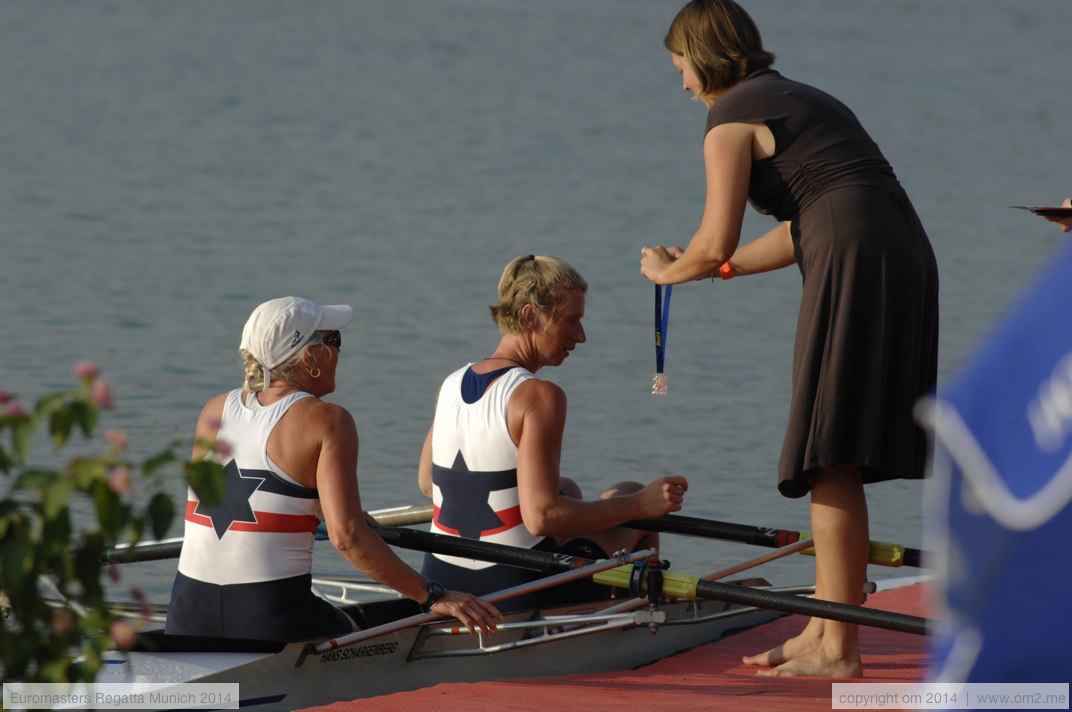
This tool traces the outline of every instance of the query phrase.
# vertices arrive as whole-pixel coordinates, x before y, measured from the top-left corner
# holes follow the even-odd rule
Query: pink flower
[[[112,640],[118,649],[129,649],[134,646],[136,639],[136,632],[133,626],[127,620],[115,620],[110,627],[110,633]]]
[[[16,397],[15,394],[8,392],[0,387],[0,404],[5,404],[12,400]]]
[[[128,445],[128,435],[123,431],[115,429],[110,429],[105,432],[105,438],[109,445],[117,451],[120,452],[126,452]]]
[[[27,414],[22,407],[17,403],[11,403],[7,408],[5,412],[8,416],[17,417],[25,416]]]
[[[78,378],[85,381],[94,379],[98,375],[99,371],[98,367],[93,363],[89,361],[81,361],[73,368],[73,374]]]
[[[107,382],[102,379],[97,379],[92,382],[90,389],[90,394],[92,399],[98,406],[105,407],[111,407],[113,398],[111,389]]]
[[[232,454],[232,448],[228,442],[224,440],[217,439],[214,448],[215,453],[221,457],[226,458]]]
[[[109,486],[112,491],[118,494],[124,494],[128,492],[132,489],[132,478],[129,468],[122,466],[118,466],[111,470],[109,476]]]

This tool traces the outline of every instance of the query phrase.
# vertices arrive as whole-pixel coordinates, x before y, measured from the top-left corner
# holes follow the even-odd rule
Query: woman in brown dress
[[[707,180],[706,204],[700,225],[686,248],[643,247],[641,273],[656,284],[672,284],[710,277],[732,278],[797,265],[804,281],[794,350],[791,406],[779,469],[778,491],[789,498],[811,494],[811,521],[816,550],[816,596],[828,600],[859,605],[866,575],[869,535],[864,484],[885,480],[923,478],[928,440],[911,415],[915,400],[935,387],[937,363],[938,279],[936,262],[927,236],[887,160],[849,109],[830,95],[786,78],[770,68],[775,57],[764,50],[758,29],[744,10],[732,0],[692,0],[675,17],[665,42],[685,88],[709,108],[703,147]],[[760,674],[855,677],[861,674],[857,626],[814,618],[802,633],[770,651],[745,658],[747,664],[775,667]],[[739,244],[744,211],[749,200],[756,209],[779,220],[776,228],[745,246]]]

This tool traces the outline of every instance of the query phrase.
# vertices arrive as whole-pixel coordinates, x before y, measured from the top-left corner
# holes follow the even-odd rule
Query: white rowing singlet
[[[517,448],[510,436],[507,421],[507,408],[511,395],[518,386],[535,376],[524,368],[513,367],[484,374],[472,373],[471,364],[446,377],[439,392],[432,433],[433,487],[434,518],[430,528],[433,532],[526,548],[531,548],[544,539],[530,533],[522,521],[517,482]],[[445,555],[435,555],[442,561],[469,569],[489,568],[492,563]]]
[[[228,393],[217,439],[230,451],[225,457],[213,455],[226,469],[226,493],[222,502],[211,506],[201,503],[193,490],[189,489],[185,515],[185,533],[178,568],[183,575],[205,582],[222,585],[276,580],[311,573],[316,530],[323,517],[317,490],[300,485],[271,461],[266,452],[268,439],[275,426],[295,401],[312,395],[298,391],[268,406],[262,406],[254,394],[247,394],[248,403],[243,402],[243,391],[239,389]]]

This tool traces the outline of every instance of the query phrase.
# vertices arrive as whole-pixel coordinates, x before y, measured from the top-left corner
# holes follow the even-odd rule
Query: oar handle
[[[665,532],[702,537],[720,539],[776,548],[780,548],[798,541],[801,537],[799,532],[730,523],[680,515],[668,514],[660,517],[626,522],[623,526],[650,531]]]
[[[392,527],[428,523],[432,521],[433,515],[433,507],[431,503],[417,505],[411,505],[372,511],[368,513],[378,525]]]
[[[656,518],[626,522],[623,526],[649,531],[664,532],[732,541],[773,548],[781,548],[810,537],[810,533],[737,524],[680,515],[667,514]],[[925,554],[921,550],[883,542],[871,542],[869,563],[894,567],[905,566],[922,567]],[[801,553],[814,555],[814,549],[807,549]]]
[[[182,545],[182,538],[138,543],[134,546],[117,546],[106,549],[102,558],[102,563],[121,563],[144,562],[174,558],[178,558]]]
[[[868,563],[892,567],[910,566],[915,567],[922,567],[924,554],[921,550],[903,546],[898,544],[876,541],[870,542]],[[803,555],[814,556],[815,552],[814,546],[800,551]],[[811,538],[811,532],[802,532],[801,536],[805,538]]]

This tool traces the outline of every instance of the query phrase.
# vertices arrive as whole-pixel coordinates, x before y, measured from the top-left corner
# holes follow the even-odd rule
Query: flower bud
[[[108,407],[112,405],[112,392],[110,387],[107,382],[101,379],[97,379],[92,382],[90,389],[90,394],[93,401],[99,406],[104,407]]]
[[[122,466],[116,466],[110,471],[108,483],[113,492],[120,494],[125,494],[131,490],[133,482],[129,468]]]
[[[110,429],[105,432],[106,440],[112,448],[119,452],[126,452],[129,440],[127,433],[117,429]]]
[[[227,458],[232,454],[233,450],[230,444],[226,440],[217,439],[214,446],[214,452],[222,458]]]
[[[115,620],[110,627],[110,634],[115,646],[119,649],[123,650],[132,648],[136,641],[136,632],[133,626],[127,620]]]
[[[82,380],[92,380],[98,375],[99,371],[98,367],[93,363],[89,361],[81,361],[73,368],[73,374],[78,378]]]

